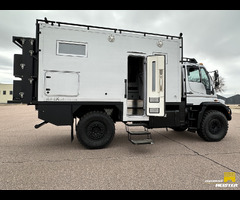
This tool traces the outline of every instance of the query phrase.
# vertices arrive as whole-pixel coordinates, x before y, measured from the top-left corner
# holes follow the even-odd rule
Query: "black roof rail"
[[[42,19],[37,19],[37,25],[40,22],[44,22],[53,26],[55,24],[59,25],[57,26],[63,25],[74,26],[87,27],[88,31],[91,28],[103,29],[107,30],[111,30],[115,32],[115,34],[118,30],[120,33],[125,32],[133,33],[142,34],[145,36],[148,35],[152,35],[157,36],[166,37],[166,39],[173,39],[173,38],[177,39],[181,39],[182,37],[182,33],[178,36],[167,35],[163,34],[151,33],[147,32],[137,31],[121,29],[105,27],[96,26],[81,24],[71,23],[65,22],[53,21],[49,20],[45,17],[42,21]]]

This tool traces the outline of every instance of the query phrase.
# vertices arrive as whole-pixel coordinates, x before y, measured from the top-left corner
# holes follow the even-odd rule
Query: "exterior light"
[[[158,40],[160,41],[156,41],[158,42],[156,43],[159,48],[161,48],[163,45],[163,41],[162,40]]]
[[[114,42],[115,40],[115,39],[114,35],[109,35],[108,38],[109,43],[110,42]]]

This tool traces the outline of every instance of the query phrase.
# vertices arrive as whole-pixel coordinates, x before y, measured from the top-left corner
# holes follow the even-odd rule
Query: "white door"
[[[165,114],[165,106],[164,102],[165,88],[164,82],[165,66],[165,56],[161,55],[159,56],[148,56],[147,59],[147,115],[150,116],[164,116]]]
[[[45,74],[45,95],[48,96],[64,96],[75,97],[79,95],[79,84],[80,80],[79,76],[79,72],[61,71],[46,71]]]

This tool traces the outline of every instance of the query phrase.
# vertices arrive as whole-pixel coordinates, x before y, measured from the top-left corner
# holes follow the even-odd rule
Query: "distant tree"
[[[225,82],[224,78],[220,76],[219,79],[219,84],[216,88],[215,86],[216,93],[217,92],[221,93],[225,91],[224,85],[225,87]]]

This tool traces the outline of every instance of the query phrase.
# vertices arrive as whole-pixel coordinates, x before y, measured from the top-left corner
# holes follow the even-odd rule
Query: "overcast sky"
[[[13,54],[21,54],[21,49],[12,43],[12,36],[18,36],[35,37],[35,25],[36,19],[42,19],[46,17],[50,20],[109,27],[158,33],[173,35],[178,35],[182,31],[184,40],[184,57],[195,57],[198,62],[202,62],[207,67],[208,71],[218,69],[220,74],[225,80],[225,91],[222,95],[229,95],[240,94],[240,11],[223,11],[199,10],[200,11],[183,10],[105,10],[25,10],[18,11],[0,10],[0,17],[0,83],[12,83],[13,78]]]

